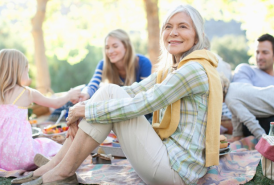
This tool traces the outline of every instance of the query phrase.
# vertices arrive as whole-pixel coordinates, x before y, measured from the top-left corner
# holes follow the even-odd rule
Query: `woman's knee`
[[[123,91],[123,88],[115,84],[107,84],[105,85],[100,88],[102,90],[100,91],[111,93],[118,91],[122,91],[121,90]]]
[[[124,98],[129,97],[128,93],[121,87],[115,84],[107,84],[103,86],[99,88],[100,89],[96,92],[96,96],[97,98],[95,99],[102,99],[107,100],[107,99]]]

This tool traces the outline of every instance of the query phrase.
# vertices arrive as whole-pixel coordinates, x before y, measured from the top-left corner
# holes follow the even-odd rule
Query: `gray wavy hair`
[[[196,9],[189,5],[179,5],[169,11],[163,21],[160,32],[160,46],[161,54],[159,58],[158,69],[167,69],[176,64],[175,57],[176,56],[171,55],[166,49],[164,45],[163,37],[163,33],[165,25],[167,24],[171,17],[180,12],[183,12],[190,16],[191,19],[193,23],[195,29],[197,40],[198,42],[189,50],[183,54],[180,58],[180,60],[181,60],[193,51],[203,49],[205,48],[205,45],[204,40],[205,42],[204,33],[204,21],[202,17],[198,11]]]

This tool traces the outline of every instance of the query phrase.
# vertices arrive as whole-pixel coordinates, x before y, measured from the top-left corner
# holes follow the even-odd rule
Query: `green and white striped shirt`
[[[207,111],[209,91],[208,78],[204,68],[198,63],[194,61],[190,61],[180,68],[170,73],[162,83],[158,84],[156,83],[157,73],[151,75],[139,83],[135,83],[130,86],[123,87],[132,98],[116,99],[112,99],[104,102],[86,103],[85,110],[85,116],[87,121],[91,123],[100,123],[105,124],[118,122],[156,111],[156,110],[160,110],[160,116],[159,120],[161,121],[167,106],[172,103],[180,99],[181,99],[180,118],[179,124],[175,132],[167,139],[163,140],[169,156],[171,166],[182,178],[185,183],[189,184],[193,184],[197,183],[198,179],[205,175],[208,169],[205,165],[205,139],[207,115]]]

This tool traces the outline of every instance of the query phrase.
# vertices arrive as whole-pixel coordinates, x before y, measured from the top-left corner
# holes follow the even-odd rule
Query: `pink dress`
[[[54,156],[61,149],[61,145],[57,143],[52,140],[46,138],[42,138],[32,139],[32,130],[30,124],[27,120],[27,115],[28,109],[23,107],[19,107],[14,105],[24,91],[23,91],[15,101],[11,104],[4,105],[0,105],[0,169],[8,171],[23,169],[26,170],[32,170],[36,168],[33,162],[34,156],[38,153],[42,154],[47,157]]]

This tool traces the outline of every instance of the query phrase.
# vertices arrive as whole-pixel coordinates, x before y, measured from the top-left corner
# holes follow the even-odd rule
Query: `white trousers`
[[[88,123],[83,119],[79,125],[80,129],[81,129],[99,143],[102,143],[106,138],[112,129],[119,140],[122,149],[127,158],[137,173],[144,182],[148,184],[166,184],[164,185],[174,184],[178,185],[184,183],[182,179],[177,172],[172,169],[170,165],[166,147],[165,146],[150,124],[143,115],[135,118],[120,122],[109,124],[92,123]],[[103,87],[98,90],[89,101],[93,102],[119,98],[125,98],[130,97],[125,90],[120,87],[116,85],[111,84]]]

